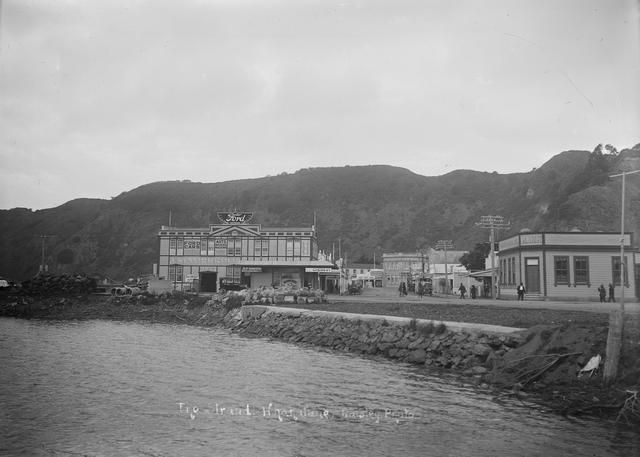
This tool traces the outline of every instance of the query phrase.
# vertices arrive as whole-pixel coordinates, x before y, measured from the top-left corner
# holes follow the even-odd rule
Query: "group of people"
[[[471,285],[470,290],[470,298],[475,299],[476,299],[478,293],[478,289],[475,285]],[[466,287],[461,283],[458,289],[460,295],[460,299],[462,299],[466,298]]]
[[[603,284],[601,284],[598,289],[599,296],[600,300],[601,303],[605,303],[606,299],[607,292]],[[608,302],[615,302],[615,292],[613,284],[609,283],[608,291],[609,293]]]
[[[517,297],[518,301],[523,301],[526,292],[524,284],[521,281],[517,288]],[[607,302],[607,291],[602,283],[598,289],[599,298],[601,303]],[[608,302],[615,302],[615,292],[613,284],[609,283],[608,290]],[[465,285],[461,283],[458,289],[460,299],[465,299],[467,290]],[[405,283],[401,282],[399,286],[399,293],[401,297],[407,295],[407,288]],[[471,285],[470,290],[470,298],[475,299],[478,291],[475,285]]]

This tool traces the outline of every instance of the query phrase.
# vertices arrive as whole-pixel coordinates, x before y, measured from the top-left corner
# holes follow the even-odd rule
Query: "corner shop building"
[[[243,285],[253,288],[264,286],[291,286],[321,288],[328,275],[334,275],[336,270],[331,262],[318,258],[318,247],[315,226],[299,227],[263,227],[259,224],[248,224],[254,213],[242,212],[217,213],[221,223],[202,228],[186,228],[162,226],[159,235],[159,252],[158,277],[170,280],[176,289],[215,292],[221,287]]]

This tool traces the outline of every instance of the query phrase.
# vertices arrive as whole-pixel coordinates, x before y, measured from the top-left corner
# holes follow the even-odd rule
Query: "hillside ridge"
[[[217,221],[216,212],[236,209],[254,211],[254,222],[267,226],[290,226],[311,225],[316,217],[320,249],[330,251],[339,240],[350,261],[362,263],[371,262],[375,253],[378,258],[385,252],[414,252],[434,245],[438,239],[452,239],[457,250],[469,250],[489,236],[475,225],[483,215],[501,215],[511,222],[510,230],[498,233],[499,239],[525,229],[539,231],[562,231],[578,228],[584,231],[620,231],[620,179],[608,178],[621,170],[640,169],[640,144],[617,153],[599,148],[593,151],[563,151],[530,172],[503,174],[470,170],[456,170],[440,176],[423,176],[404,168],[386,165],[307,168],[275,176],[210,183],[184,181],[162,181],[145,184],[107,200],[78,198],[54,208],[33,211],[23,208],[0,210],[0,276],[21,281],[37,273],[44,246],[46,263],[56,273],[79,272],[125,278],[150,273],[157,256],[157,233],[162,225],[205,227]],[[640,206],[629,198],[625,216],[626,231],[633,231],[636,241],[640,232]],[[640,195],[640,179],[627,178],[627,196]]]

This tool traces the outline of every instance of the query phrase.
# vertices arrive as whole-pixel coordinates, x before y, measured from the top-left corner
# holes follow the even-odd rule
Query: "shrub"
[[[224,302],[224,307],[227,312],[233,309],[240,308],[242,305],[242,297],[238,295],[229,295]]]

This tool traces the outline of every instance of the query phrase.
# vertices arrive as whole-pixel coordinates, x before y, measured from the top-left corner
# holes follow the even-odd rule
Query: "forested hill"
[[[77,199],[55,208],[35,211],[21,208],[0,211],[0,276],[20,280],[35,275],[40,262],[44,235],[47,261],[52,271],[97,273],[120,279],[150,273],[158,253],[157,236],[160,226],[168,224],[170,215],[174,226],[205,227],[217,221],[216,212],[233,209],[254,211],[254,221],[266,226],[312,224],[315,210],[320,248],[328,251],[339,242],[351,261],[372,261],[373,253],[408,251],[433,246],[438,239],[452,239],[456,249],[472,249],[474,245],[487,239],[488,233],[474,224],[484,215],[501,215],[511,222],[511,229],[499,235],[503,237],[525,228],[550,231],[578,228],[584,231],[620,230],[620,178],[609,180],[609,175],[624,170],[640,169],[640,145],[619,152],[599,147],[592,151],[568,151],[560,153],[540,167],[526,173],[504,174],[460,170],[436,177],[424,177],[405,169],[383,165],[304,169],[291,174],[217,183],[199,183],[180,181],[151,183],[124,193],[110,200]],[[627,177],[627,231],[633,231],[637,243],[640,224],[640,174]]]

